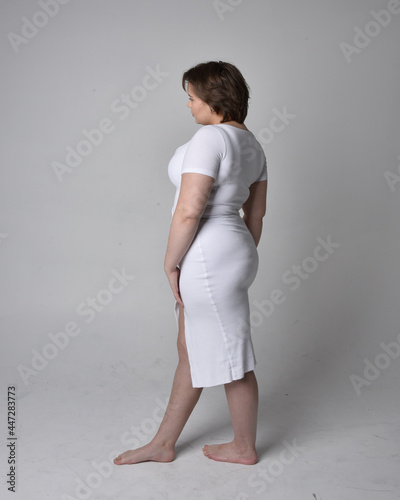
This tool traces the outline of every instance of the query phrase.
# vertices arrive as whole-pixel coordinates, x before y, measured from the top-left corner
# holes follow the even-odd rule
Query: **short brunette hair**
[[[226,122],[232,120],[243,123],[247,115],[249,95],[249,88],[241,72],[233,65],[229,63],[220,61],[209,61],[211,62],[201,63],[184,72],[182,79],[182,87],[186,92],[186,84],[190,83],[193,87],[197,96],[206,103],[218,114],[222,112],[223,116],[222,122]]]

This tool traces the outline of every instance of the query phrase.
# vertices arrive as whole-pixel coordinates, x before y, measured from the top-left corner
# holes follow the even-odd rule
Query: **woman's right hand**
[[[180,271],[180,270],[177,266],[175,269],[171,270],[167,270],[165,271],[175,299],[183,308],[183,302],[180,293],[179,285]]]

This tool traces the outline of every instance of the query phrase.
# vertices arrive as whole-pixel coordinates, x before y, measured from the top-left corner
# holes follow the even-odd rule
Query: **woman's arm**
[[[164,267],[166,273],[176,300],[183,306],[179,291],[179,264],[189,248],[195,236],[199,223],[201,217],[204,211],[214,183],[214,178],[205,174],[191,173],[183,173],[182,178],[180,192],[176,208],[172,219],[165,258]]]
[[[242,207],[244,214],[243,219],[252,235],[257,247],[261,236],[262,228],[262,220],[266,212],[267,180],[253,183],[250,187],[250,195]]]

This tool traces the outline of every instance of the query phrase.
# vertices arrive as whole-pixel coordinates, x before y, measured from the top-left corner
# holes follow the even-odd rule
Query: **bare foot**
[[[254,465],[257,461],[257,454],[255,449],[244,451],[239,451],[233,442],[219,445],[205,445],[203,448],[203,452],[205,456],[216,461],[220,461],[233,463],[237,463],[247,465]]]
[[[170,462],[174,460],[175,456],[174,449],[163,447],[150,443],[149,444],[137,449],[133,450],[129,450],[123,453],[114,459],[114,464],[119,465],[134,464],[147,461],[166,462]]]

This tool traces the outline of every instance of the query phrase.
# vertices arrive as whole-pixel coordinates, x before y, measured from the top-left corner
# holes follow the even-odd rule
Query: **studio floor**
[[[166,464],[146,463],[129,466],[114,466],[111,460],[122,451],[145,444],[154,434],[165,407],[174,370],[173,357],[164,362],[158,358],[150,361],[142,352],[114,347],[107,343],[109,328],[104,324],[97,330],[96,337],[86,336],[73,343],[35,375],[17,383],[17,486],[15,494],[8,493],[4,478],[2,498],[68,500],[79,499],[112,500],[247,500],[252,499],[291,500],[392,500],[400,498],[399,461],[400,432],[398,402],[392,390],[397,368],[394,364],[358,396],[348,382],[348,374],[333,384],[332,379],[310,375],[312,370],[273,377],[265,363],[259,363],[257,369],[260,392],[259,424],[257,441],[259,461],[254,467],[215,462],[204,457],[201,448],[206,443],[221,443],[231,439],[232,435],[223,386],[205,390],[178,442],[175,462]],[[16,363],[3,365],[7,372],[3,385],[11,384]],[[6,469],[8,451],[3,446],[2,469]],[[98,350],[87,356],[95,338]]]

